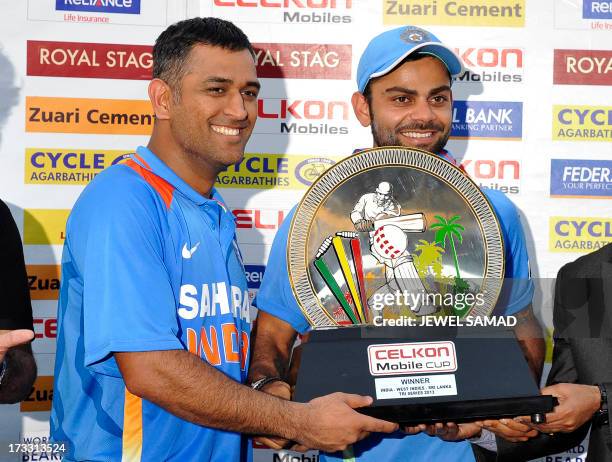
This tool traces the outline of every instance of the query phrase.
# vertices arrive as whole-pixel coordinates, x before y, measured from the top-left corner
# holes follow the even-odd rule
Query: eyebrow
[[[231,79],[220,77],[218,77],[214,76],[209,78],[204,81],[206,83],[213,83],[232,84],[235,82]],[[257,81],[247,81],[245,86],[251,86],[256,88],[259,89],[261,88],[261,84]]]
[[[395,92],[402,93],[409,95],[417,95],[418,93],[416,90],[404,87],[399,86],[395,86],[389,88],[385,90],[385,93],[391,93]],[[451,90],[450,86],[446,85],[443,85],[432,89],[429,91],[429,95]]]

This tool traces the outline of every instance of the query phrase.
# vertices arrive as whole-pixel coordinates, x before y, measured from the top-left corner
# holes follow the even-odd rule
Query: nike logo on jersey
[[[187,248],[187,244],[185,243],[182,249],[182,257],[185,259],[190,259],[193,255],[199,246],[200,242],[198,242],[190,249]]]

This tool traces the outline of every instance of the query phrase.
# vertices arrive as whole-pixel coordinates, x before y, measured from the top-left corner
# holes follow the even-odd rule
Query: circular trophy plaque
[[[504,247],[498,220],[489,202],[477,186],[463,171],[436,155],[415,149],[399,147],[386,147],[361,151],[339,162],[322,174],[311,186],[298,206],[291,224],[288,245],[288,272],[296,300],[312,326],[321,327],[375,324],[381,319],[416,318],[423,316],[489,316],[494,308],[502,286],[504,273]]]

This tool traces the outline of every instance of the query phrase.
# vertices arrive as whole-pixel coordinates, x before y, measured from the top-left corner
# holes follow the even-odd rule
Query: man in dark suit
[[[607,397],[612,391],[612,243],[600,249],[562,267],[556,281],[554,312],[554,346],[552,367],[542,394],[552,394],[558,398],[559,404],[552,413],[548,414],[546,423],[536,426],[541,433],[536,437],[524,443],[511,443],[498,438],[498,461],[522,461],[564,451],[579,444],[591,428],[587,462],[612,461],[612,426],[609,419]]]

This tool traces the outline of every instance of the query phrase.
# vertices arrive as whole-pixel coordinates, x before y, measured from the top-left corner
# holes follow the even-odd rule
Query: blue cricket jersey
[[[321,460],[371,462],[393,461],[412,462],[432,461],[457,462],[471,462],[475,460],[470,443],[466,441],[447,442],[423,433],[409,436],[399,431],[390,435],[382,434],[374,434],[355,444],[343,453],[321,454]],[[506,258],[504,286],[494,314],[499,315],[509,315],[514,314],[528,306],[532,300],[534,292],[534,284],[530,277],[528,257],[522,228],[516,207],[501,191],[481,189],[489,200],[499,220],[505,247]],[[284,220],[275,237],[264,276],[254,303],[257,308],[285,321],[300,333],[306,332],[310,326],[293,295],[287,272],[281,268],[287,268],[286,253],[289,230],[296,206]],[[444,150],[440,155],[453,163],[454,159]]]
[[[84,189],[68,219],[62,262],[62,276],[58,312],[58,329],[53,406],[51,416],[51,435],[54,441],[67,441],[70,448],[65,460],[120,461],[237,461],[250,459],[250,442],[240,434],[208,428],[181,419],[152,403],[129,393],[113,356],[114,352],[169,350],[188,350],[237,382],[244,382],[247,374],[251,323],[246,277],[235,237],[234,217],[214,188],[210,199],[203,197],[182,180],[148,149],[141,146],[127,163],[111,167],[100,174]],[[196,385],[214,397],[216,391],[203,382]]]

